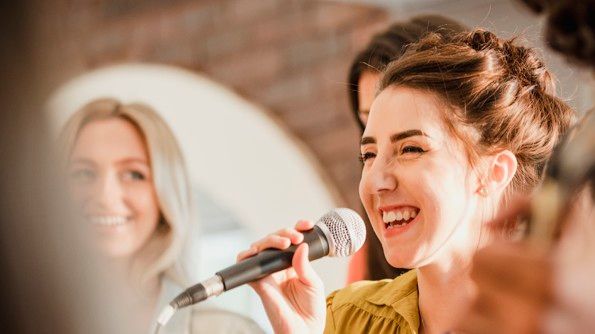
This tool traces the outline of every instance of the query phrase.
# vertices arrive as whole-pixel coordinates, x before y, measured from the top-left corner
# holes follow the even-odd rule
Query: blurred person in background
[[[252,284],[262,300],[273,327],[277,332],[374,333],[442,333],[453,328],[454,322],[472,300],[475,290],[470,275],[473,253],[501,236],[492,233],[488,224],[502,207],[508,205],[513,195],[530,193],[539,184],[544,166],[555,145],[573,122],[574,112],[556,96],[553,78],[532,49],[516,45],[512,40],[501,40],[488,31],[478,29],[452,38],[431,34],[409,47],[402,57],[388,65],[382,77],[361,142],[362,174],[360,185],[360,196],[372,225],[382,244],[385,256],[391,265],[412,270],[392,280],[358,282],[332,293],[325,302],[323,284],[308,262],[306,245],[299,246],[293,259],[293,268],[269,276]],[[237,255],[240,260],[267,248],[283,249],[300,242],[303,236],[300,232],[312,228],[312,222],[301,221],[292,229],[286,229],[256,242],[252,248]]]
[[[550,163],[554,173],[560,174],[560,168],[567,168],[566,175],[576,174],[576,170],[570,169],[578,166],[586,171],[584,178],[569,195],[569,201],[561,210],[553,240],[524,241],[513,243],[498,243],[481,250],[474,258],[473,277],[478,287],[478,296],[462,320],[458,330],[463,333],[591,333],[595,327],[595,285],[593,281],[595,274],[595,183],[595,115],[592,109],[584,117],[570,137],[559,150],[555,160]],[[595,57],[595,27],[592,22],[595,11],[595,1],[564,0],[560,1],[522,0],[532,10],[545,16],[545,37],[548,45],[566,57],[570,62],[587,69],[594,75]],[[530,217],[534,210],[550,210],[543,207],[531,207],[525,199],[524,204],[520,204],[494,223],[497,227],[508,219],[520,213]]]
[[[570,169],[563,174],[573,174],[572,166],[586,167],[587,175],[563,200],[568,202],[562,204],[550,239],[534,238],[518,242],[498,242],[483,249],[474,256],[472,276],[478,287],[478,296],[461,322],[457,332],[470,333],[591,333],[595,325],[594,301],[595,287],[593,280],[595,271],[595,115],[591,111],[581,121],[575,135],[567,141],[557,156],[563,159],[573,158],[573,162],[559,164],[553,161],[550,167]],[[519,216],[533,217],[535,209],[554,215],[552,209],[539,202],[532,203],[522,200],[493,223],[494,229],[501,229],[507,221]],[[587,148],[587,157],[578,158],[571,153],[577,145]],[[590,146],[585,145],[585,139],[590,141]],[[546,202],[551,206],[556,204]],[[535,224],[544,222],[531,222]]]
[[[364,129],[382,72],[390,62],[400,57],[405,50],[406,46],[419,40],[424,36],[431,32],[443,35],[451,35],[465,31],[466,27],[451,19],[438,15],[420,15],[403,22],[395,22],[385,30],[374,35],[366,47],[358,53],[351,65],[348,77],[348,88],[351,110],[362,133]],[[348,273],[347,284],[363,279],[376,280],[395,277],[407,271],[392,267],[384,256],[380,242],[366,218],[366,243],[351,259]]]
[[[137,294],[137,302],[134,306],[135,322],[144,326],[138,332],[147,332],[153,324],[159,310],[173,299],[187,285],[184,270],[180,262],[186,234],[193,221],[192,202],[188,176],[181,151],[173,133],[161,117],[148,106],[140,103],[123,104],[113,99],[98,99],[88,103],[72,116],[63,128],[60,139],[67,164],[68,182],[71,195],[83,221],[91,227],[95,238],[95,245],[108,261],[106,269],[123,275],[128,278],[128,284]],[[187,308],[179,311],[159,333],[262,333],[261,329],[250,319],[222,310]]]

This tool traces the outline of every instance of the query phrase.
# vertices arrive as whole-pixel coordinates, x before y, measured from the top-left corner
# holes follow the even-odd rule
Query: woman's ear
[[[487,184],[488,192],[502,192],[509,185],[516,173],[518,165],[516,157],[510,150],[503,150],[495,154],[494,154],[487,172]]]

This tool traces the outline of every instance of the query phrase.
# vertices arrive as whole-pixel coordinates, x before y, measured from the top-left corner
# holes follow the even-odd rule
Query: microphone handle
[[[293,255],[299,245],[292,245],[288,248],[283,250],[275,249],[266,249],[254,256],[222,270],[215,274],[221,278],[224,286],[224,292],[239,286],[259,279],[278,271],[291,267]],[[309,252],[308,256],[310,261],[323,257],[329,254],[329,245],[322,230],[317,225],[311,230],[303,233],[304,237],[303,243],[308,243],[309,247]]]

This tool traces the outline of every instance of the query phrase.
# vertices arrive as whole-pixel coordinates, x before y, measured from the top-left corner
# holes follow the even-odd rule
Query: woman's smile
[[[420,213],[420,209],[417,207],[409,205],[394,205],[390,206],[383,206],[378,210],[380,219],[376,220],[379,222],[383,222],[384,227],[382,235],[385,238],[397,237],[407,232],[411,226],[417,223],[418,219],[416,219]]]
[[[100,214],[102,215],[95,214],[87,215],[86,218],[93,226],[111,228],[123,227],[124,226],[131,223],[131,217],[127,215],[118,215]]]

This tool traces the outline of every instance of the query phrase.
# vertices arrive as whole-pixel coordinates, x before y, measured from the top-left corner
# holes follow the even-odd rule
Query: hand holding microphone
[[[314,224],[308,221],[299,221],[294,228],[284,229],[270,235],[253,244],[251,248],[238,254],[238,263],[216,273],[213,277],[191,287],[179,295],[163,310],[158,319],[158,327],[165,324],[177,309],[188,306],[244,284],[249,283],[260,296],[275,332],[322,332],[325,318],[325,297],[323,283],[308,262],[326,256],[349,256],[361,247],[365,239],[365,228],[362,218],[351,209],[339,208],[328,212]]]
[[[262,301],[264,307],[275,333],[322,333],[325,320],[325,295],[323,283],[312,267],[308,257],[310,246],[306,243],[302,243],[304,237],[302,233],[313,228],[314,224],[309,221],[299,221],[294,228],[283,229],[252,244],[251,248],[238,254],[238,262],[257,254],[264,249],[286,249],[294,245],[298,245],[292,260],[292,267],[275,273],[250,284]]]
[[[315,244],[303,242],[306,231],[306,239],[312,229],[321,228],[325,231],[325,239],[329,245],[328,256],[349,256],[359,249],[365,240],[365,229],[362,219],[354,211],[347,209],[336,209],[323,216],[316,225],[308,221],[299,221],[294,228],[284,229],[268,236],[253,244],[250,249],[238,254],[238,261],[243,260],[268,249],[285,249],[292,248],[298,245],[292,260],[292,267],[275,273],[250,284],[260,297],[275,333],[322,333],[325,322],[325,293],[323,283],[312,267],[309,260],[319,258],[311,256]]]

